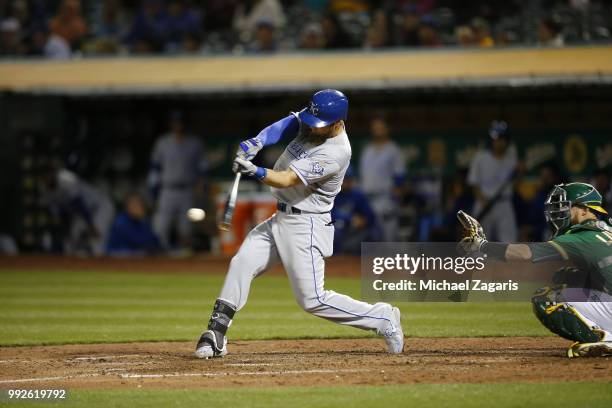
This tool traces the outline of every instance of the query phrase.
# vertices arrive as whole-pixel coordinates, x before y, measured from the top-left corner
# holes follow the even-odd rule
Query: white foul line
[[[8,380],[0,380],[0,384],[11,383],[37,382],[47,381],[62,380],[92,377],[96,377],[101,374],[93,373],[91,374],[84,374],[72,376],[45,377],[31,378],[20,379]]]
[[[119,377],[124,379],[137,378],[147,379],[181,377],[212,377],[235,376],[258,376],[281,375],[310,374],[329,374],[346,373],[367,372],[371,369],[340,369],[336,370],[328,369],[316,369],[314,370],[298,370],[276,371],[254,372],[232,372],[202,373],[182,373],[160,374],[133,374],[129,373],[123,374],[118,374]],[[66,380],[82,378],[97,377],[102,375],[97,373],[69,376],[45,377],[5,380],[0,380],[0,384],[49,381]]]
[[[76,357],[65,361],[92,361],[106,359],[113,359],[131,357],[139,357],[144,355],[134,354],[129,354],[127,355],[122,355],[96,356]]]
[[[278,375],[305,374],[324,374],[345,373],[366,372],[372,370],[366,369],[342,369],[338,370],[322,369],[316,370],[298,370],[276,371],[254,372],[230,372],[208,373],[184,373],[162,374],[120,374],[121,378],[159,378],[182,377],[211,377],[234,376],[255,376]]]

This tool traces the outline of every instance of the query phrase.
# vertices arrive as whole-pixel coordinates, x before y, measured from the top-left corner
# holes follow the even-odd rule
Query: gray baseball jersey
[[[308,213],[292,214],[280,211],[251,230],[232,260],[219,298],[235,306],[239,310],[246,304],[253,279],[280,262],[284,266],[297,302],[302,308],[314,315],[342,324],[368,330],[376,330],[381,333],[388,328],[393,318],[392,306],[385,303],[368,304],[324,288],[324,259],[333,254],[334,227],[331,221],[331,214],[326,212],[332,208],[335,197],[340,190],[343,178],[350,161],[351,149],[347,134],[343,129],[341,134],[326,140],[323,144],[316,146],[310,143],[300,134],[289,144],[274,166],[275,170],[293,169],[304,184],[282,189],[273,188],[272,192],[277,199]]]
[[[360,159],[360,184],[362,191],[366,194],[391,194],[394,186],[395,177],[401,175],[405,175],[405,159],[403,154],[399,147],[395,142],[390,141],[380,146],[373,143],[368,144],[364,149]]]
[[[399,221],[398,201],[392,196],[396,176],[403,176],[406,172],[405,158],[398,145],[391,140],[381,145],[370,143],[365,147],[360,158],[360,184],[362,191],[366,194],[377,217],[383,232],[383,240],[388,241],[395,241],[397,237]]]
[[[517,153],[514,147],[510,146],[506,152],[505,156],[500,159],[496,158],[490,150],[479,151],[472,160],[467,179],[469,184],[478,188],[487,199],[493,197],[506,181],[510,179],[517,164]],[[513,205],[510,199],[512,195],[512,187],[510,184],[503,192],[502,197],[480,221],[488,239],[503,242],[512,242],[516,241],[518,233]],[[483,202],[477,201],[473,209],[474,214],[479,214],[483,207]]]
[[[160,180],[162,186],[184,185],[189,186],[194,184],[204,165],[202,144],[197,138],[190,136],[186,136],[181,141],[170,135],[164,135],[158,139],[155,145],[152,156],[152,162],[161,167]]]
[[[516,149],[512,146],[507,149],[505,156],[500,159],[495,157],[490,150],[479,151],[474,157],[471,164],[467,180],[470,185],[479,187],[483,195],[488,198],[494,196],[497,191],[511,176],[517,164],[517,158]],[[512,193],[512,186],[508,186],[503,193],[504,198],[509,198]]]
[[[150,183],[162,186],[153,220],[154,229],[164,247],[169,248],[170,236],[173,224],[177,222],[178,231],[183,240],[187,240],[190,234],[192,225],[185,215],[187,211],[193,204],[193,189],[199,176],[205,168],[206,164],[203,158],[203,149],[200,140],[192,136],[186,136],[182,139],[178,139],[170,134],[159,137],[154,148],[151,160],[153,165],[153,170],[150,174]]]
[[[284,189],[271,188],[272,193],[278,200],[303,211],[318,213],[331,211],[335,196],[340,192],[343,179],[350,162],[351,154],[351,146],[345,130],[340,134],[319,145],[315,145],[307,141],[305,137],[300,133],[287,147],[274,165],[274,170],[281,171],[291,169],[297,174],[303,184]]]

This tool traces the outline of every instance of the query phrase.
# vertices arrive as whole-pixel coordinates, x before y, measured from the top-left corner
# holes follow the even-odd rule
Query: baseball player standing
[[[473,210],[474,214],[479,214],[487,204],[513,175],[517,166],[517,156],[516,149],[509,144],[507,123],[502,121],[493,121],[489,130],[490,144],[490,149],[480,150],[474,157],[471,163],[468,175],[468,183],[473,187],[476,202]],[[512,201],[513,185],[508,185],[488,212],[482,219],[482,225],[485,232],[492,240],[507,242],[517,241],[517,222]]]
[[[153,219],[153,224],[155,232],[159,238],[164,249],[170,249],[170,235],[174,224],[176,223],[180,246],[189,247],[191,240],[191,224],[185,214],[193,205],[193,198],[198,179],[206,169],[206,164],[203,158],[203,150],[201,142],[196,137],[185,134],[182,113],[178,111],[173,111],[170,116],[170,132],[160,137],[155,144],[151,158],[151,166],[149,174],[149,186],[156,204],[156,208]]]
[[[399,310],[386,303],[370,304],[324,289],[324,259],[332,255],[334,231],[330,213],[350,162],[351,148],[344,124],[348,111],[348,101],[344,94],[336,90],[327,89],[315,93],[308,107],[297,113],[293,113],[264,129],[256,137],[240,143],[234,163],[234,171],[253,176],[270,187],[277,201],[277,213],[251,230],[232,260],[219,297],[216,301],[206,330],[201,336],[196,347],[196,356],[202,358],[218,357],[227,354],[227,342],[226,333],[236,312],[246,304],[252,280],[280,261],[286,270],[296,300],[304,310],[315,315],[338,323],[376,332],[385,338],[389,353],[402,353],[404,342]],[[276,143],[284,136],[294,137],[275,164],[273,170],[259,167],[249,162],[262,147]]]
[[[370,123],[372,141],[366,145],[360,159],[360,178],[361,188],[368,198],[382,228],[384,240],[390,242],[396,240],[399,225],[397,189],[403,184],[405,177],[405,158],[398,145],[390,139],[388,126],[384,119],[375,117]]]

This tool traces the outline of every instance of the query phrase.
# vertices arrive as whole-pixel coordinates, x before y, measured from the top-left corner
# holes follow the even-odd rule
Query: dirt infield
[[[396,356],[384,354],[382,339],[300,340],[268,341],[238,341],[229,343],[229,356],[212,360],[198,360],[193,355],[193,342],[134,343],[23,347],[0,347],[0,388],[11,386],[111,388],[134,387],[161,387],[166,388],[250,386],[254,387],[335,385],[429,383],[545,382],[585,380],[612,381],[612,358],[569,359],[564,356],[566,341],[554,338],[515,337],[511,338],[462,338],[408,339],[406,353]]]

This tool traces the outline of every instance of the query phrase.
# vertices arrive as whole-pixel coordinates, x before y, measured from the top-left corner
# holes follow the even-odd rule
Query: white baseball
[[[187,211],[187,217],[190,221],[195,222],[203,221],[205,219],[206,215],[205,211],[203,209],[197,208],[192,208]]]

